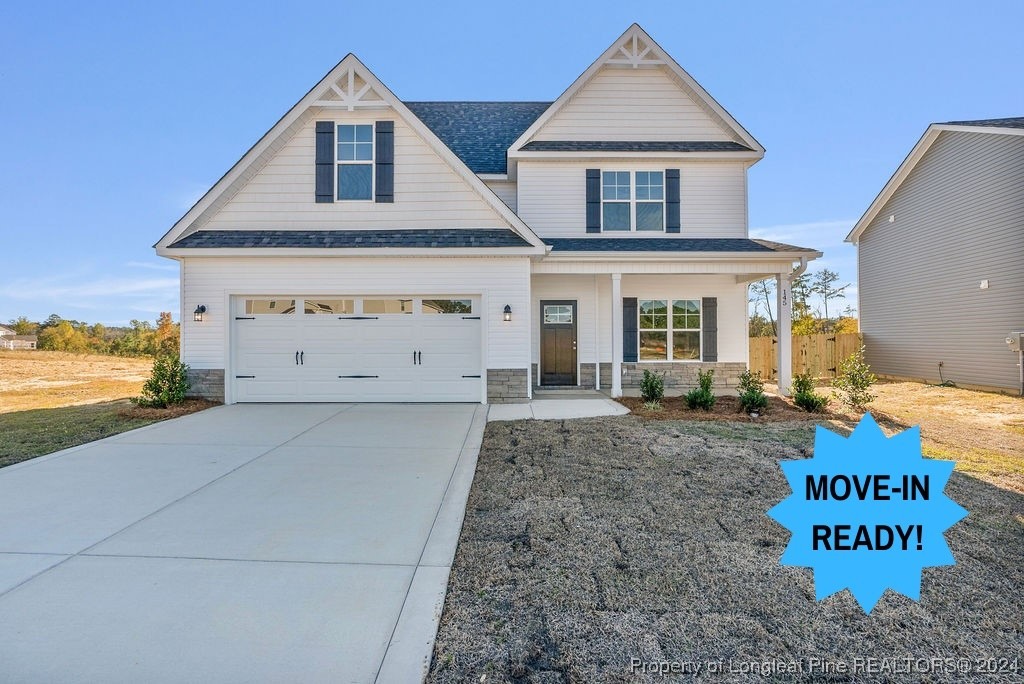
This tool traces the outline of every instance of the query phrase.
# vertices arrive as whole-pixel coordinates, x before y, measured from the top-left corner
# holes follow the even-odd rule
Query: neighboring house
[[[182,358],[192,369],[193,391],[228,401],[526,401],[536,386],[601,388],[617,396],[637,389],[644,368],[667,373],[669,387],[693,387],[699,368],[715,368],[720,391],[732,386],[747,364],[747,283],[776,276],[783,302],[779,375],[789,378],[788,277],[820,252],[747,237],[747,170],[765,154],[760,144],[638,26],[633,25],[554,102],[402,102],[351,53],[310,90],[156,245],[158,254],[179,260],[182,283]]]
[[[37,337],[34,335],[4,335],[0,337],[0,349],[23,350],[32,350],[37,348]]]
[[[1019,390],[1018,355],[1009,351],[1005,341],[1011,330],[1024,330],[1024,117],[975,121],[959,121],[931,125],[846,239],[858,246],[860,324],[870,365],[879,375],[935,382],[950,381],[962,386],[986,389]]]
[[[5,326],[0,326],[0,338],[13,336],[16,335],[16,331],[12,329]]]

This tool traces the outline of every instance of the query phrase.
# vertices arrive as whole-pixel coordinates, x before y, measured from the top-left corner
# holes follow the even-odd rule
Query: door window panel
[[[363,299],[363,313],[370,314],[413,314],[413,299]]]
[[[304,305],[304,313],[309,314],[354,314],[354,300],[350,299],[306,299]]]
[[[573,321],[573,311],[571,305],[545,305],[543,315],[544,324],[571,324]]]
[[[245,299],[245,313],[249,315],[280,314],[294,314],[296,309],[294,299],[271,299]]]

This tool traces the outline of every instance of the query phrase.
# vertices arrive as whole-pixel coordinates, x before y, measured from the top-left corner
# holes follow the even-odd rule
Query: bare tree
[[[751,291],[754,295],[755,307],[763,299],[767,312],[767,317],[771,324],[772,334],[777,336],[777,330],[771,306],[771,296],[774,291],[774,280],[767,279],[751,283]]]
[[[822,300],[824,312],[824,319],[827,326],[829,323],[828,304],[830,299],[836,299],[845,298],[844,292],[850,285],[849,283],[839,287],[833,286],[839,279],[838,273],[824,268],[814,274],[810,287],[810,291],[820,296]]]

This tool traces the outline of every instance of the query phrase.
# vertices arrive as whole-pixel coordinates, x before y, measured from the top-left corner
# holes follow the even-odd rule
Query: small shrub
[[[641,396],[645,402],[660,402],[664,397],[664,375],[655,373],[645,369],[641,383]]]
[[[829,398],[816,392],[814,379],[809,372],[794,375],[791,388],[794,403],[799,407],[809,412],[821,412],[829,403]]]
[[[740,376],[738,388],[740,404],[743,411],[749,413],[756,411],[760,412],[767,408],[768,404],[768,398],[764,392],[764,384],[759,373],[752,373],[746,369]]]
[[[712,390],[714,372],[713,368],[706,371],[698,371],[698,387],[692,390],[685,395],[685,400],[689,409],[701,409],[709,412],[715,405],[716,398]]]
[[[870,393],[870,386],[878,381],[864,358],[865,347],[861,346],[859,350],[848,357],[840,364],[838,376],[833,383],[834,395],[846,405],[858,411],[863,411],[870,402],[877,397]]]
[[[648,411],[656,412],[660,412],[662,409],[662,405],[660,401],[654,400],[649,401],[645,401],[643,404],[643,408]]]
[[[189,367],[174,356],[164,355],[156,358],[154,362],[150,377],[143,386],[141,396],[130,399],[134,404],[144,407],[163,408],[183,402],[190,386],[187,377]]]
[[[793,400],[796,405],[806,411],[814,413],[822,411],[829,403],[829,397],[815,392],[811,391],[809,392],[798,392],[793,394]]]

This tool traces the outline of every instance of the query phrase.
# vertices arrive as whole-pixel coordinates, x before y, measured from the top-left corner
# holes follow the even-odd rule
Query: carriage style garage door
[[[478,297],[405,297],[363,296],[300,297],[288,296],[235,297],[232,302],[232,378],[235,402],[478,402],[482,400],[481,320]]]

